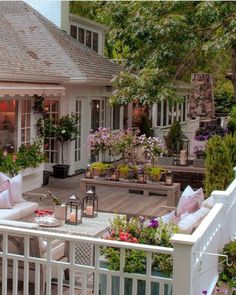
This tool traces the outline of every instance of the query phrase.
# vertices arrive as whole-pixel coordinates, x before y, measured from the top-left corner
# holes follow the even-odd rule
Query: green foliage
[[[146,169],[146,172],[150,177],[153,181],[159,181],[161,177],[162,173],[164,173],[166,170],[161,167],[155,166],[151,167],[147,167]]]
[[[17,160],[17,156],[14,154],[8,154],[4,151],[2,150],[0,150],[0,171],[9,175],[9,176],[13,176],[17,174],[21,168]]]
[[[230,287],[236,287],[236,242],[235,240],[231,240],[233,241],[229,241],[224,247],[223,250],[223,254],[228,256],[228,261],[230,265],[230,266],[226,264],[226,262],[225,258],[222,258],[220,259],[222,263],[223,267],[223,269],[220,275],[220,280],[225,282],[229,283]]]
[[[231,153],[224,140],[224,139],[217,135],[215,135],[209,139],[207,143],[205,151],[206,153],[205,164],[206,172],[204,184],[205,191],[207,196],[209,196],[213,190],[225,190],[230,183],[234,179],[233,170],[233,164],[231,158]]]
[[[236,131],[236,107],[234,106],[231,111],[230,114],[230,118],[227,126],[228,130],[231,134],[234,134]]]
[[[183,143],[183,134],[180,122],[179,121],[175,121],[171,126],[169,131],[166,137],[165,136],[165,141],[168,152],[168,155],[171,156],[174,154],[177,154],[180,150]]]
[[[133,165],[129,165],[123,164],[118,166],[119,177],[128,179],[132,179],[137,178],[138,166]]]
[[[232,83],[229,81],[224,81],[220,80],[219,82],[217,81],[214,91],[214,97],[215,107],[215,111],[221,113],[229,113],[234,103],[234,99],[233,88]]]
[[[170,240],[171,236],[179,231],[177,224],[158,222],[156,219],[150,220],[146,220],[141,217],[131,218],[128,222],[125,216],[121,217],[117,215],[111,223],[110,232],[108,239],[128,242],[167,247],[172,247]],[[124,271],[131,273],[141,273],[146,271],[146,254],[144,251],[136,250],[126,250]],[[157,254],[153,254],[152,261],[152,270],[161,271],[171,277],[173,266],[173,258],[169,255]],[[115,248],[107,247],[102,249],[102,253],[109,263],[109,268],[112,270],[120,270],[120,250]]]
[[[100,162],[95,162],[91,164],[91,169],[95,169],[101,173],[102,174],[107,170],[105,169],[109,169],[113,166],[110,164],[108,164]]]
[[[225,144],[228,148],[230,153],[231,160],[231,164],[232,162],[233,167],[236,167],[236,134],[230,135],[229,134],[224,137],[224,140]]]
[[[220,80],[225,79],[225,73],[232,65],[230,58],[232,56],[230,51],[235,48],[235,22],[236,5],[231,1],[135,1],[91,1],[87,2],[73,1],[71,5],[71,11],[93,19],[108,25],[110,29],[107,35],[106,45],[109,58],[122,58],[125,62],[127,74],[122,73],[116,80],[115,84],[118,88],[113,97],[112,102],[127,103],[134,98],[143,103],[151,104],[161,98],[176,99],[176,83],[178,79],[189,81],[189,74],[193,72],[211,72],[216,73]]]

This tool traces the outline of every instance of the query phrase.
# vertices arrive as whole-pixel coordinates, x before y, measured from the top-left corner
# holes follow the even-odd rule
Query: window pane
[[[77,39],[77,27],[73,25],[71,25],[70,28],[70,36],[74,38],[75,39]]]
[[[98,33],[93,32],[93,50],[97,52],[98,52]]]
[[[157,126],[160,126],[161,124],[161,102],[158,102],[157,107]]]
[[[120,127],[120,107],[118,104],[117,106],[113,106],[113,130],[119,129]]]
[[[90,31],[86,31],[86,46],[90,48],[91,48],[91,42],[92,44],[91,40],[92,36],[92,32]]]
[[[83,43],[84,44],[85,30],[82,28],[78,28],[78,34],[79,34],[78,38],[79,42]]]

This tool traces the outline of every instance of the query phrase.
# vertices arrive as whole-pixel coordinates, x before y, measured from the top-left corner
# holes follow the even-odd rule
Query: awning
[[[24,83],[4,82],[0,82],[0,98],[4,96],[32,96],[36,94],[40,96],[60,96],[65,95],[65,89],[62,85],[54,84],[46,84]]]

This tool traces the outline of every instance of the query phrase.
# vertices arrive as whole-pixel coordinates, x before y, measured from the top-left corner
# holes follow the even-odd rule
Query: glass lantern
[[[91,186],[93,187],[88,188],[90,189],[86,192],[86,196],[83,199],[83,215],[84,217],[93,218],[97,216],[98,212],[98,198],[95,191],[95,187]]]
[[[110,169],[110,180],[113,181],[118,181],[119,179],[119,174],[117,168],[114,167]]]
[[[173,183],[173,175],[171,171],[169,170],[167,170],[165,178],[165,185],[167,185],[171,186]]]
[[[92,173],[91,166],[89,163],[86,167],[85,174],[85,178],[93,178]]]
[[[138,169],[138,183],[146,183],[146,175],[143,167],[141,165]]]
[[[65,223],[74,225],[81,224],[82,222],[82,205],[80,200],[74,195],[72,196],[71,196],[66,204],[65,217]]]

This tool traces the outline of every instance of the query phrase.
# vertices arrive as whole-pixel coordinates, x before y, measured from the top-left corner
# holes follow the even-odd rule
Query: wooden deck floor
[[[163,214],[161,207],[166,205],[166,197],[161,197],[153,195],[146,197],[140,194],[132,194],[128,193],[126,189],[115,190],[111,188],[101,188],[103,187],[97,189],[97,193],[99,200],[99,211],[104,212],[115,212],[129,215],[130,216],[136,216],[141,215],[150,217],[159,216]],[[75,194],[82,200],[83,196],[78,194],[79,190],[79,182],[83,175],[79,175],[77,176],[69,177],[65,179],[59,179],[52,177],[50,177],[49,185],[42,187],[31,192],[47,193],[48,190],[52,192],[60,198],[64,203],[70,195]],[[48,198],[43,201],[43,205],[48,206],[53,202],[49,196]],[[38,201],[38,198],[35,196],[27,196],[26,199],[33,201]]]

